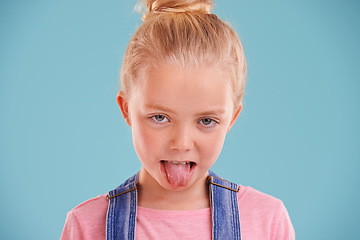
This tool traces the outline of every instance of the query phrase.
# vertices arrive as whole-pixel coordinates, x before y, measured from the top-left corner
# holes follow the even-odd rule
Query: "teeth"
[[[169,161],[170,163],[175,164],[184,165],[189,163],[191,162],[181,162],[173,161]]]

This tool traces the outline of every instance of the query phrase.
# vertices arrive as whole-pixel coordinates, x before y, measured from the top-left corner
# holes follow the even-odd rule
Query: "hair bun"
[[[146,18],[147,14],[152,13],[175,12],[173,13],[194,12],[202,12],[206,14],[209,14],[213,4],[213,0],[147,0],[143,2],[147,3],[146,4],[147,12],[143,17],[143,21]]]

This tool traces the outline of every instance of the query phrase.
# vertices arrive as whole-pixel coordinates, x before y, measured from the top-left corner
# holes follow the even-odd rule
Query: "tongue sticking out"
[[[183,186],[187,185],[188,181],[189,181],[190,177],[191,164],[189,163],[183,164],[185,163],[172,163],[174,162],[163,161],[167,177],[170,184],[177,186]]]

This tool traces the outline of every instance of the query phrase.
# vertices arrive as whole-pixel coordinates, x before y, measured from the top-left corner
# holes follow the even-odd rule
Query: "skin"
[[[238,109],[234,109],[233,92],[230,81],[224,80],[222,72],[216,68],[197,68],[187,69],[174,65],[163,65],[156,68],[151,68],[139,85],[135,87],[130,96],[126,96],[121,90],[118,94],[117,100],[125,120],[132,130],[133,142],[137,154],[142,164],[139,176],[139,206],[157,209],[180,210],[198,209],[209,207],[208,187],[206,181],[208,171],[217,159],[221,151],[227,133],[235,122],[241,110],[242,104]],[[165,175],[162,161],[194,162],[193,173],[187,183],[183,186],[172,184]]]

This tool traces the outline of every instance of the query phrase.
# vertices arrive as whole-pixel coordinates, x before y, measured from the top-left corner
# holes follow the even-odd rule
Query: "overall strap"
[[[212,218],[212,240],[225,240],[229,239],[234,240],[241,240],[240,224],[240,220],[238,207],[237,194],[239,190],[239,186],[223,179],[210,171],[208,177]],[[106,240],[135,240],[135,234],[136,214],[137,206],[137,190],[138,172],[113,191],[110,191],[107,197],[109,199],[109,203],[107,215],[106,232]]]
[[[135,240],[135,225],[136,221],[137,199],[137,190],[138,173],[127,180],[121,185],[116,189],[109,192],[107,197],[109,201],[106,224],[106,240]]]
[[[221,178],[209,170],[208,183],[209,181],[210,198],[212,218],[212,234],[213,240],[222,240],[224,239],[241,240],[240,220],[237,197],[237,193],[239,190],[239,185],[227,181]]]

